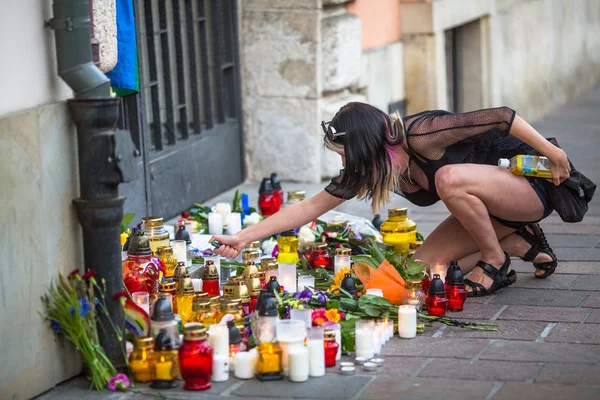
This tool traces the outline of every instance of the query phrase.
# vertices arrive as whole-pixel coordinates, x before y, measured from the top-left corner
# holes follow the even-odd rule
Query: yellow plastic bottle
[[[509,169],[514,175],[527,176],[531,176],[541,178],[550,179],[552,178],[551,163],[546,157],[531,155],[516,155],[510,159],[500,158],[497,165],[502,168]]]
[[[404,252],[409,250],[410,244],[416,242],[416,224],[407,217],[407,207],[396,207],[388,209],[388,218],[381,226],[380,231],[382,235],[384,243],[394,246],[394,250],[400,255]]]
[[[279,250],[277,260],[278,264],[297,264],[299,261],[298,253],[297,253],[299,241],[296,235],[293,230],[289,231],[286,231],[282,233],[277,241]]]

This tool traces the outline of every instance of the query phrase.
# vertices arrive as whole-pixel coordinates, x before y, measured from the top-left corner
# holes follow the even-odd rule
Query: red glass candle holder
[[[326,330],[324,335],[325,341],[324,340],[325,362],[325,367],[336,367],[336,358],[339,346],[339,345],[335,340],[335,331],[331,330]]]
[[[154,294],[158,292],[159,267],[158,267],[152,262],[151,257],[141,256],[136,256],[128,255],[128,258],[122,263],[123,271],[123,281],[129,293],[140,292],[147,292],[150,294]]]
[[[207,296],[216,296],[220,295],[220,291],[219,280],[217,279],[213,279],[209,280],[203,280],[203,285],[202,287],[203,291],[207,293]]]
[[[429,295],[426,302],[427,304],[428,312],[430,316],[444,316],[448,308],[448,300],[445,295]]]
[[[259,292],[253,292],[250,297],[250,313],[252,313],[255,311],[258,298],[258,295],[261,293]]]
[[[330,255],[327,250],[327,243],[318,243],[312,246],[312,250],[308,256],[308,260],[311,268],[323,267],[321,268],[330,268],[332,264]]]
[[[206,328],[202,325],[195,325],[184,330],[184,341],[179,350],[179,361],[181,374],[185,382],[184,388],[187,390],[208,390],[211,386],[211,381],[213,365],[213,349],[207,341]]]
[[[427,293],[429,292],[430,282],[431,282],[429,278],[425,278],[421,281],[422,287],[425,293]]]
[[[463,310],[464,302],[466,301],[467,293],[464,285],[446,285],[446,290],[448,302],[448,310],[455,312]]]

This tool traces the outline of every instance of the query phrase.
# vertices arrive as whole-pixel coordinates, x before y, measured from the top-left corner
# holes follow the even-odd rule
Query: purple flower
[[[124,391],[130,386],[130,382],[128,376],[122,373],[119,373],[112,378],[111,378],[107,385],[107,388],[112,391]]]
[[[79,312],[82,317],[85,317],[90,309],[90,306],[86,299],[80,299],[79,302],[80,303]]]
[[[283,292],[283,294],[284,296],[289,294],[289,292],[288,291],[284,289]]]
[[[298,297],[297,298],[302,302],[308,303],[312,298],[312,293],[309,289],[305,289],[301,292],[300,292]]]
[[[319,293],[318,298],[317,296],[317,301],[322,304],[325,305],[327,301],[327,296],[322,293]]]
[[[278,247],[278,245],[275,245],[272,251],[271,257],[277,258],[279,250]]]
[[[286,306],[285,314],[285,318],[283,319],[290,319],[290,312],[291,308],[288,304],[288,306]]]
[[[61,331],[61,327],[59,323],[56,321],[52,321],[51,326],[51,327],[55,332],[59,333]]]

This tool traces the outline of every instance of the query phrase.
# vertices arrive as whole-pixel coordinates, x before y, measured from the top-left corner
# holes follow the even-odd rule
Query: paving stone
[[[458,360],[442,359],[429,363],[419,375],[421,377],[476,380],[495,381],[526,381],[534,378],[544,365],[540,363],[531,363],[500,361],[474,360]]]
[[[366,385],[373,379],[371,377],[361,376],[345,376],[340,374],[328,373],[324,377],[318,378],[311,378],[309,381],[301,383],[292,383],[287,380],[266,383],[255,380],[246,381],[231,393],[235,396],[273,398],[298,398],[321,399],[347,399],[354,396]]]
[[[549,364],[545,364],[535,380],[535,382],[542,382],[573,385],[600,385],[600,365],[573,364],[555,363],[551,363]]]
[[[600,311],[599,309],[595,309],[591,311],[591,312],[588,316],[585,321],[585,323],[594,324],[600,324]]]
[[[559,261],[595,261],[600,260],[600,248],[558,248],[554,250],[556,255]]]
[[[546,235],[548,241],[550,245],[555,251],[559,252],[563,248],[567,248],[571,247],[578,248],[592,248],[599,244],[600,240],[599,236],[589,235],[575,235],[553,234]]]
[[[386,356],[385,359],[384,365],[375,371],[371,372],[363,370],[359,365],[356,365],[356,374],[363,375],[390,376],[409,377],[420,369],[427,360],[427,358],[417,357],[404,357]],[[338,366],[327,370],[327,372],[340,372],[339,361]],[[353,362],[354,357],[343,357],[342,361],[348,361]]]
[[[563,290],[541,289],[513,288],[508,288],[495,294],[489,304],[524,305],[555,306],[562,307],[575,307],[580,306],[587,296],[586,292],[571,291]]]
[[[565,307],[550,307],[528,306],[510,306],[502,312],[498,319],[503,320],[539,321],[554,322],[582,322],[586,315],[587,315],[588,309],[583,308]]]
[[[549,324],[545,322],[515,321],[503,321],[498,323],[502,326],[496,327],[498,331],[492,331],[474,330],[455,327],[449,327],[444,330],[442,337],[445,338],[477,338],[496,339],[519,340],[534,340],[539,337],[542,332],[546,327]]]
[[[482,339],[456,339],[434,338],[422,338],[418,337],[414,339],[390,341],[383,349],[382,356],[402,356],[425,357],[454,358],[463,358],[470,359],[479,353],[490,341]]]
[[[598,276],[580,276],[576,279],[571,287],[574,290],[583,290],[596,291],[600,291],[600,275]]]
[[[562,276],[562,275],[581,274],[587,275],[588,274],[596,274],[600,275],[600,262],[588,261],[560,261],[554,274],[548,278],[540,280],[543,281],[553,281]],[[532,263],[513,258],[511,261],[511,268],[519,273],[517,284],[523,279],[529,276],[533,277],[534,271],[535,271]]]
[[[551,277],[544,279],[540,279],[535,277],[532,270],[531,274],[524,273],[519,275],[517,281],[510,288],[522,288],[545,289],[569,289],[573,282],[577,279],[577,275],[558,274],[554,273]]]
[[[494,316],[502,309],[503,305],[499,304],[478,304],[471,301],[473,299],[468,298],[463,307],[463,311],[459,312],[448,312],[447,315],[452,318],[459,319],[487,320],[488,320]]]
[[[551,331],[545,339],[546,342],[578,343],[589,344],[600,344],[600,330],[597,326],[592,324],[586,325],[576,324],[558,323]],[[597,350],[600,352],[600,345]]]
[[[512,400],[516,399],[539,400],[559,399],[580,400],[597,400],[600,395],[600,386],[564,386],[557,384],[542,384],[538,383],[530,384],[523,383],[507,382],[502,387],[492,398],[494,400]]]
[[[591,215],[590,211],[586,215],[581,223],[589,225],[600,225],[600,216],[596,215]],[[548,217],[544,219],[542,224],[559,224],[570,225],[572,224],[563,222],[559,215],[553,214]]]
[[[541,225],[543,229],[546,234],[561,234],[584,235],[592,235],[598,230],[598,225],[594,224],[593,225],[580,223],[576,224],[572,224],[562,223],[563,224],[542,223]]]
[[[582,303],[582,307],[596,308],[600,308],[600,293],[590,293],[583,304]]]
[[[583,344],[535,342],[503,341],[494,341],[479,358],[483,360],[497,360],[531,362],[554,362],[577,363],[596,363],[600,361],[600,347],[596,345]]]
[[[432,399],[456,400],[473,399],[485,399],[493,387],[493,382],[451,380],[427,378],[399,379],[395,379],[390,377],[382,378],[378,378],[365,390],[360,399],[394,400],[403,399],[419,400]]]

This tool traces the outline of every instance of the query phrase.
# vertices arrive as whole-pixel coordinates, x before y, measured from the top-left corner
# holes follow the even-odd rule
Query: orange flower
[[[331,322],[335,322],[336,323],[340,321],[340,315],[337,309],[330,309],[326,311],[325,315],[327,319]]]
[[[327,322],[327,320],[326,318],[318,317],[313,320],[313,325],[316,326],[322,326],[324,322]]]

